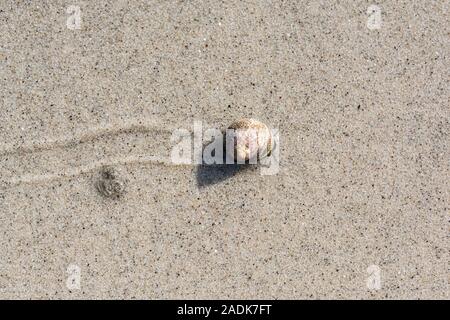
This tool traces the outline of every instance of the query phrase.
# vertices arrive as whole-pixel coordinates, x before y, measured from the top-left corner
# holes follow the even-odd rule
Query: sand
[[[448,1],[214,1],[0,1],[0,298],[21,299],[123,299],[210,298],[261,299],[382,299],[449,299],[449,55]],[[173,129],[193,130],[194,120],[221,129],[240,117],[257,118],[280,131],[280,160],[278,173],[264,176],[258,167],[241,168],[174,164],[171,159]],[[95,187],[105,165],[116,168],[127,189],[115,199],[102,196]],[[368,8],[374,3],[380,11],[381,21]]]

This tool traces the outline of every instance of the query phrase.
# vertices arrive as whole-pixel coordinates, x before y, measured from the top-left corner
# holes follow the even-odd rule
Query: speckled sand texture
[[[450,101],[449,84],[449,1],[283,1],[279,0],[231,1],[18,1],[0,0],[0,298],[139,298],[150,299],[177,298],[414,298],[449,298],[449,180]],[[261,175],[259,168],[231,171],[170,163],[172,129],[191,129],[195,120],[223,129],[236,119],[245,117],[258,119],[280,130],[280,169],[277,175]],[[103,165],[118,169],[127,189],[117,197],[103,197],[96,188]],[[374,29],[371,13],[366,10],[375,3],[381,11],[381,25]],[[81,28],[68,19],[74,15],[69,6],[80,7]]]

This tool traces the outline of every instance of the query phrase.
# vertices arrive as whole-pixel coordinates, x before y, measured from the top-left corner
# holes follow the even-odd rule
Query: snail
[[[240,163],[255,163],[259,160],[269,156],[273,149],[274,144],[271,132],[267,125],[257,120],[249,118],[244,118],[234,122],[228,127],[227,132],[226,152],[228,157]],[[232,140],[228,138],[228,134],[231,129],[233,136]]]

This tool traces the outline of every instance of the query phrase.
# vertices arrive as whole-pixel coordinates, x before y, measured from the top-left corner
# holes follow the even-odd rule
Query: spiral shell
[[[232,157],[239,162],[248,162],[246,161],[261,159],[270,155],[273,147],[273,141],[271,132],[266,124],[254,119],[247,118],[243,118],[232,123],[228,128],[234,130],[234,141],[233,148],[227,148],[227,156]]]
[[[118,171],[110,167],[103,167],[100,173],[100,177],[96,184],[97,189],[102,196],[109,198],[118,198],[125,193],[126,189],[126,180],[120,176]]]

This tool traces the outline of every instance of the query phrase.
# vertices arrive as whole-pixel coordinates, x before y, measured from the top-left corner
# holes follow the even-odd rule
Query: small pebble
[[[227,148],[227,153],[229,157],[234,157],[235,161],[242,162],[246,162],[250,160],[254,160],[261,159],[270,155],[273,147],[273,141],[271,133],[267,125],[255,119],[243,118],[232,123],[227,129],[235,129],[234,148]]]

